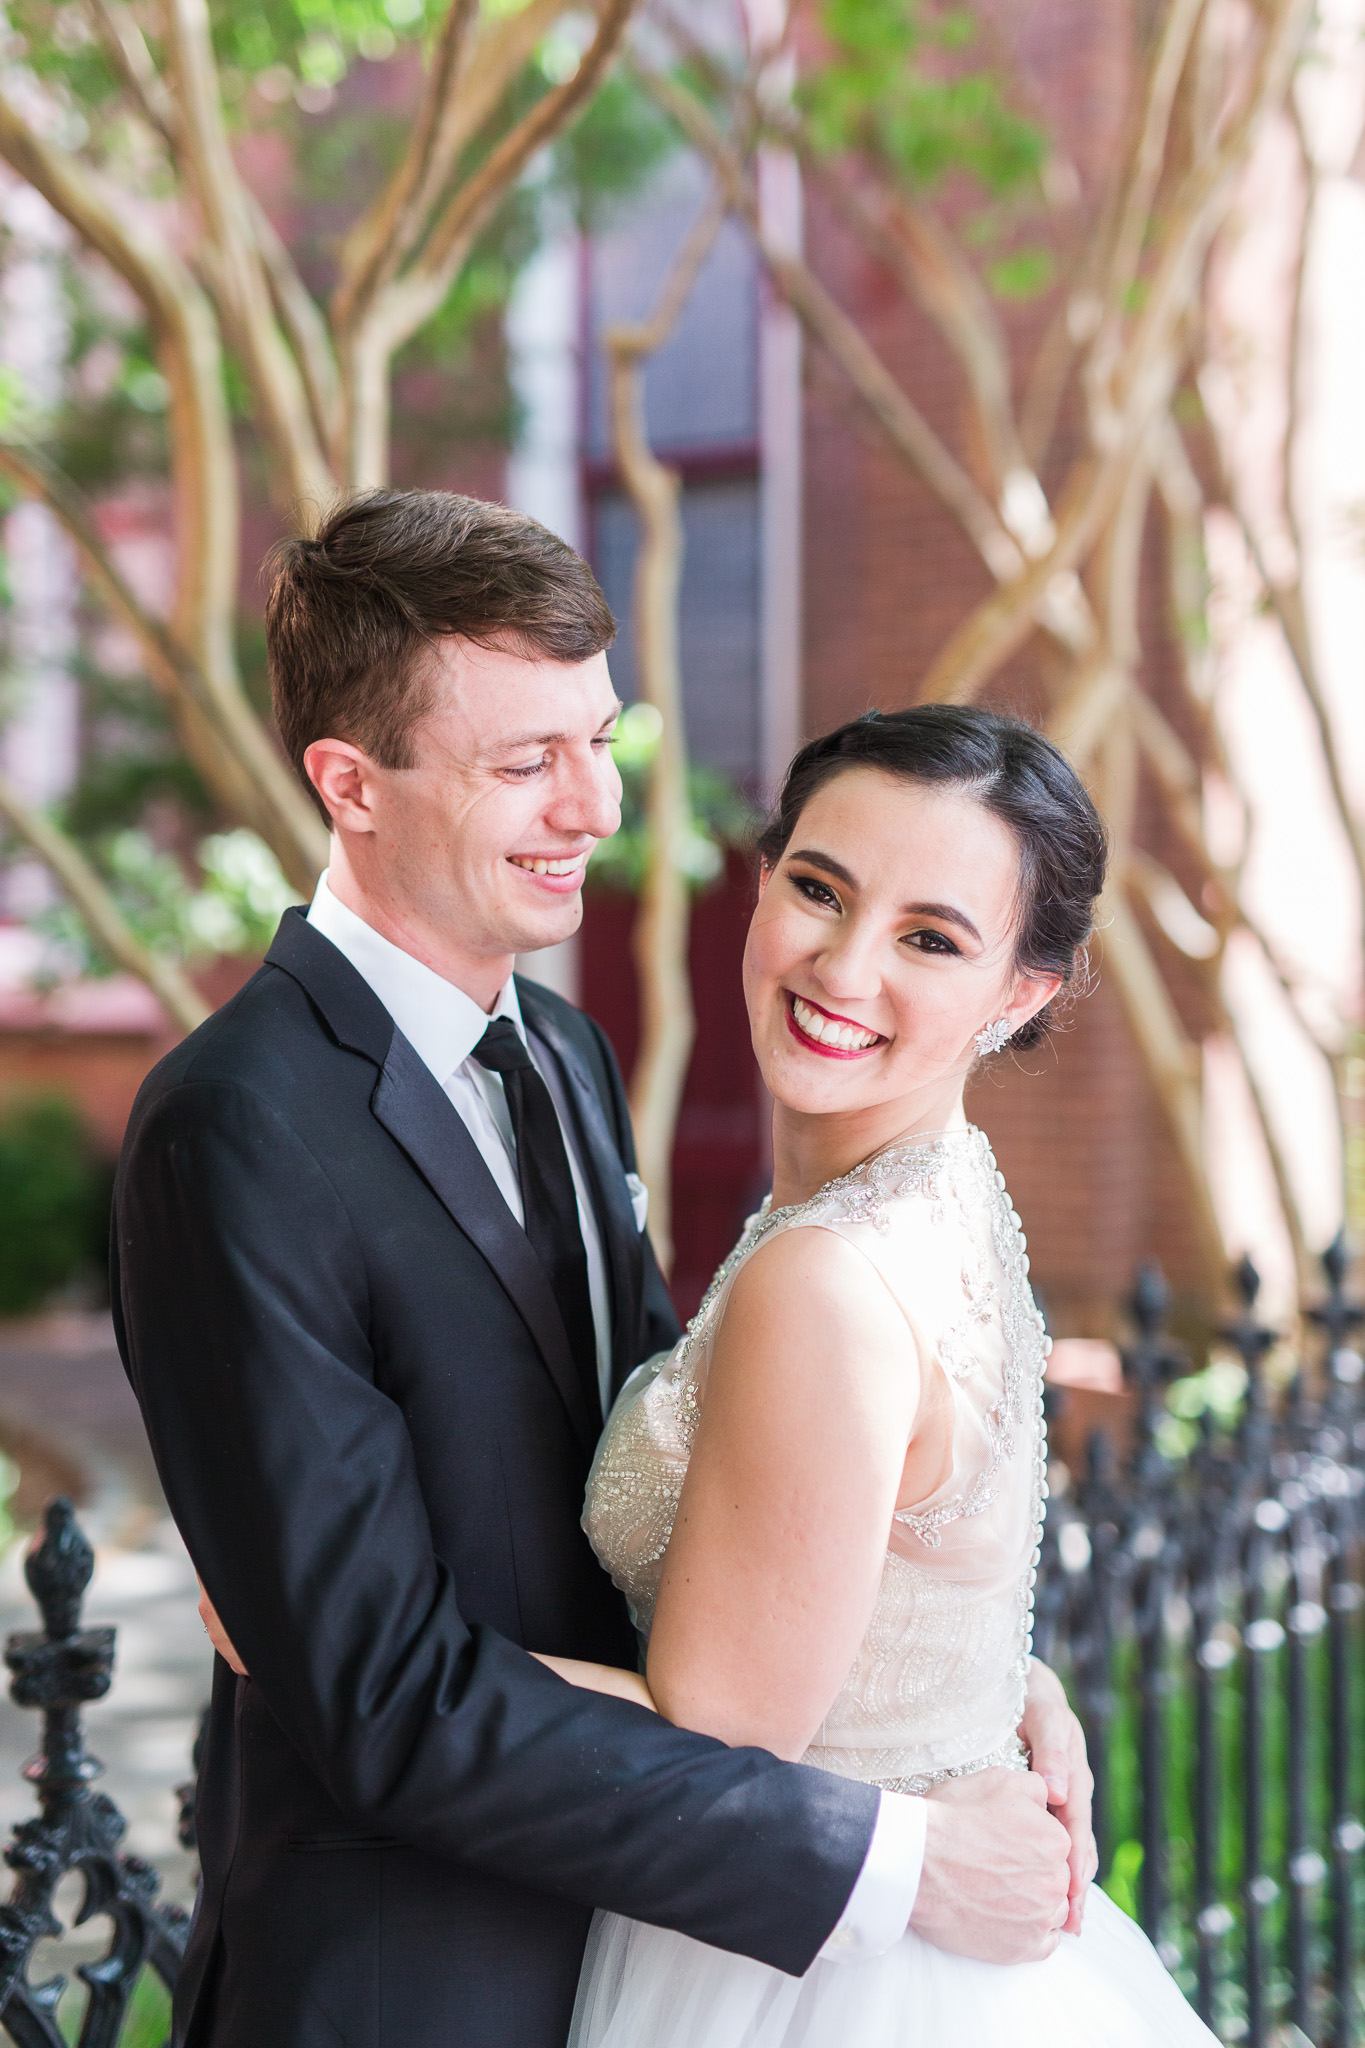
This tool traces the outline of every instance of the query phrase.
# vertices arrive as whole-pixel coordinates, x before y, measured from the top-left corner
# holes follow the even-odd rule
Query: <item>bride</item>
[[[675,1723],[908,1793],[987,1767],[1026,1768],[1018,1735],[1030,1641],[1031,1592],[1046,1489],[1041,1383],[1047,1341],[1028,1286],[1024,1240],[985,1134],[965,1121],[962,1088],[979,1056],[1038,1042],[1079,965],[1104,871],[1104,829],[1078,780],[1055,748],[1028,727],[977,710],[930,706],[849,724],[798,754],[767,834],[743,974],[755,1052],[773,1103],[773,1197],[748,1224],[675,1352],[640,1367],[617,1399],[590,1480],[584,1523],[600,1559],[627,1596],[648,1655],[640,1695]],[[1099,1891],[1045,1961],[1001,1966],[952,1955],[910,1932],[875,1960],[819,1960],[799,1979],[662,1929],[599,1913],[580,1984],[570,2048],[1063,2048],[1169,2048],[1211,2042],[1141,1932]],[[621,1691],[622,1673],[560,1665],[574,1681]]]

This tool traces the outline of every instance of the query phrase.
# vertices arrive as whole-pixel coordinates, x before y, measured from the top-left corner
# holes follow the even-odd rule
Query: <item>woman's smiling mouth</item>
[[[788,1028],[800,1044],[824,1056],[843,1059],[861,1057],[887,1042],[884,1036],[824,1010],[790,991],[784,991]]]

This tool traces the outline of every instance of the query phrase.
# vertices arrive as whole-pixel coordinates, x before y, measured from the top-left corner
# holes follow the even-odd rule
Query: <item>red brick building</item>
[[[680,465],[691,495],[728,460],[731,486],[752,478],[761,575],[775,581],[797,570],[797,652],[785,676],[754,675],[758,722],[780,730],[739,766],[769,788],[792,743],[869,709],[907,705],[948,633],[991,587],[981,560],[941,503],[865,421],[835,371],[806,352],[800,384],[775,395],[794,411],[774,424],[764,370],[784,376],[780,311],[752,266],[745,282],[754,295],[752,431],[699,449],[669,430],[671,364],[663,362],[656,443]],[[1194,1285],[1193,1232],[1174,1146],[1115,997],[1104,981],[1101,950],[1099,984],[1049,1046],[989,1072],[973,1089],[970,1110],[990,1131],[1030,1237],[1034,1274],[1059,1333],[1107,1336],[1139,1260],[1158,1256],[1178,1289]],[[690,1307],[763,1181],[763,1121],[737,993],[749,883],[735,862],[723,896],[699,901],[692,954],[701,1031],[678,1134],[676,1292]],[[1016,70],[1019,93],[1050,135],[1063,195],[1099,191],[1123,144],[1133,52],[1134,13],[1124,0],[1044,0],[992,10],[999,52]],[[809,186],[804,195],[805,256],[961,461],[973,462],[959,370],[933,326]],[[608,1024],[627,1068],[633,1049],[633,994],[619,972],[627,920],[622,905],[592,902],[581,957],[580,998]],[[775,556],[761,513],[768,465],[789,466],[783,433],[799,445],[800,513],[797,563]],[[1005,313],[1020,384],[1057,302],[1055,294]],[[1032,649],[992,685],[985,701],[1036,715],[1041,701]],[[1148,686],[1160,696],[1167,637],[1155,561],[1143,623]],[[1058,247],[1060,274],[1089,224],[1082,202],[1059,203],[1041,225]],[[673,200],[663,221],[637,221],[618,241],[650,248],[655,271],[683,208]],[[598,519],[587,539],[618,608],[628,592],[612,551],[603,556]],[[1075,450],[1076,427],[1063,416],[1043,481],[1049,488]],[[598,450],[590,449],[586,480],[590,510],[612,486]],[[697,350],[709,281],[703,274],[696,328],[673,353]],[[590,341],[603,318],[590,292],[586,326]],[[1201,1024],[1193,999],[1186,1026]]]

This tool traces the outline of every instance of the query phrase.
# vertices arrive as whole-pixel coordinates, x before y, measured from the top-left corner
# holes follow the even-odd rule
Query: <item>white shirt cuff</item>
[[[868,1853],[840,1920],[820,1952],[821,1959],[860,1960],[882,1955],[905,1934],[918,1892],[924,1859],[927,1825],[926,1802],[921,1798],[883,1790]]]

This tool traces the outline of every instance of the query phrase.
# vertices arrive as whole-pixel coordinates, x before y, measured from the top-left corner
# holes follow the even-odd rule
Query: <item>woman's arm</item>
[[[644,1678],[633,1672],[588,1661],[531,1652],[534,1658],[567,1682],[575,1686],[642,1705],[655,1712],[657,1708]]]
[[[807,1749],[854,1662],[877,1596],[893,1514],[919,1403],[921,1379],[912,1333],[892,1295],[863,1256],[831,1231],[805,1228],[780,1234],[752,1255],[735,1282],[713,1350],[705,1399],[664,1569],[649,1647],[647,1674],[653,1701],[668,1720],[736,1744],[756,1744],[793,1760]]]

